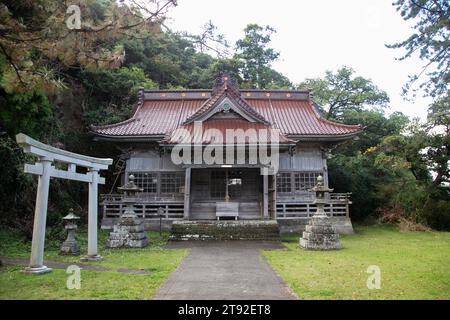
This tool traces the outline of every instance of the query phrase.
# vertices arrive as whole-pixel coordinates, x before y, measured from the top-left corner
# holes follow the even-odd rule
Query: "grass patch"
[[[264,254],[269,262],[301,299],[450,299],[450,232],[400,232],[393,226],[356,226],[354,235],[340,236],[344,249],[337,251],[328,251],[322,252],[302,250],[298,245],[299,236],[288,236],[283,238],[283,242],[289,250],[277,251],[265,251]],[[369,290],[366,284],[367,278],[371,275],[366,272],[369,265],[378,265],[381,270],[381,290]]]
[[[101,262],[93,262],[89,264],[104,266],[116,270],[122,268],[149,271],[150,275],[125,274],[112,271],[103,272],[87,270],[81,270],[81,290],[69,290],[66,286],[68,275],[64,270],[54,269],[52,273],[38,276],[23,274],[20,267],[0,266],[0,299],[151,299],[160,287],[181,262],[187,253],[185,249],[169,250],[163,248],[167,241],[169,234],[164,232],[161,237],[157,232],[147,232],[152,245],[142,249],[111,249],[104,247],[109,233],[105,231],[99,231],[99,252],[105,259]],[[28,258],[30,253],[31,243],[23,239],[18,232],[8,229],[0,229],[0,256]],[[58,254],[61,241],[47,239],[44,261],[57,261],[78,264],[80,257],[62,256]],[[78,238],[82,254],[87,253],[87,232],[81,229]]]

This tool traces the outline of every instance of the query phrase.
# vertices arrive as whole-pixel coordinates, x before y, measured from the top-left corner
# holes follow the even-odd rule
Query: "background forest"
[[[65,1],[41,0],[1,0],[0,5],[0,163],[0,224],[20,229],[27,236],[31,235],[36,187],[36,179],[23,173],[23,163],[28,159],[15,142],[15,135],[20,132],[57,147],[93,156],[117,158],[121,151],[106,143],[92,143],[89,133],[89,125],[101,125],[124,120],[130,116],[139,88],[211,88],[217,73],[226,70],[237,78],[242,88],[310,89],[325,118],[349,124],[363,124],[366,129],[358,140],[336,147],[329,162],[330,185],[338,192],[353,192],[351,214],[354,221],[377,221],[399,223],[406,228],[429,228],[450,230],[450,208],[449,181],[450,139],[448,82],[449,78],[450,9],[446,1],[419,1],[397,0],[394,5],[404,19],[415,22],[413,33],[405,42],[388,45],[405,53],[402,59],[407,59],[416,51],[428,65],[405,85],[405,93],[411,90],[411,83],[420,82],[422,91],[433,98],[434,103],[428,107],[428,121],[410,119],[399,111],[388,115],[389,97],[376,83],[357,75],[348,65],[328,72],[321,77],[295,84],[270,66],[280,54],[270,46],[271,35],[277,31],[268,26],[250,24],[244,29],[240,40],[230,46],[211,22],[207,23],[202,34],[174,33],[164,25],[166,14],[177,2],[167,0],[145,1],[78,0],[82,15],[81,25],[71,29],[72,15]],[[87,189],[80,183],[54,179],[51,184],[48,225],[50,230],[60,230],[61,218],[72,206],[86,219]],[[106,182],[112,183],[113,177],[109,171]],[[108,193],[112,185],[107,185],[101,191]]]

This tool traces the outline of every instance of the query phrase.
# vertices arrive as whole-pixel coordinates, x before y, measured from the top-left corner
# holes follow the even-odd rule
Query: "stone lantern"
[[[125,247],[140,248],[147,246],[149,243],[148,239],[146,235],[145,228],[142,220],[138,218],[134,210],[134,205],[136,202],[136,196],[138,192],[142,192],[144,190],[136,185],[134,181],[135,177],[130,175],[127,183],[123,186],[118,188],[124,195],[122,201],[126,206],[124,213],[121,215],[118,223],[114,225],[113,229],[107,242],[107,246],[111,248]]]
[[[334,190],[328,188],[323,185],[323,177],[319,176],[317,179],[317,183],[315,187],[310,190],[316,193],[316,198],[314,202],[317,206],[317,210],[306,226],[299,243],[302,248],[313,250],[334,250],[342,248],[338,235],[328,216],[325,212],[324,207],[328,202],[325,196],[327,192],[331,192]]]
[[[66,222],[65,228],[68,232],[67,239],[63,243],[60,249],[60,255],[71,255],[78,256],[80,253],[80,249],[78,243],[76,239],[76,234],[77,226],[76,221],[80,219],[80,217],[76,216],[73,209],[71,208],[66,216],[62,218]]]

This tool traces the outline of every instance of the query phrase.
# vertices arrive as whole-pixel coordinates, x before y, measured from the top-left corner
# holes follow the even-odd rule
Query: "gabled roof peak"
[[[222,73],[216,80],[216,84],[213,90],[211,97],[207,100],[205,102],[199,110],[185,120],[184,125],[195,121],[202,121],[206,120],[216,113],[224,111],[227,112],[229,108],[251,122],[257,122],[265,124],[271,124],[265,118],[250,106],[244,98],[240,94],[237,82],[235,79],[230,77],[228,73]]]

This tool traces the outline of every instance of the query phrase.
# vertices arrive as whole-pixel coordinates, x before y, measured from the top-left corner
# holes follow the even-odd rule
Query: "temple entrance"
[[[237,201],[241,200],[242,196],[243,184],[244,175],[242,169],[211,169],[211,187],[210,198],[213,199],[228,201]]]
[[[192,169],[191,202],[191,209],[190,218],[193,220],[214,220],[218,218],[216,214],[217,206],[222,207],[226,210],[234,206],[237,210],[239,219],[262,219],[262,214],[261,210],[262,206],[262,179],[259,168],[212,168],[208,169]],[[231,213],[229,217],[234,217]]]

